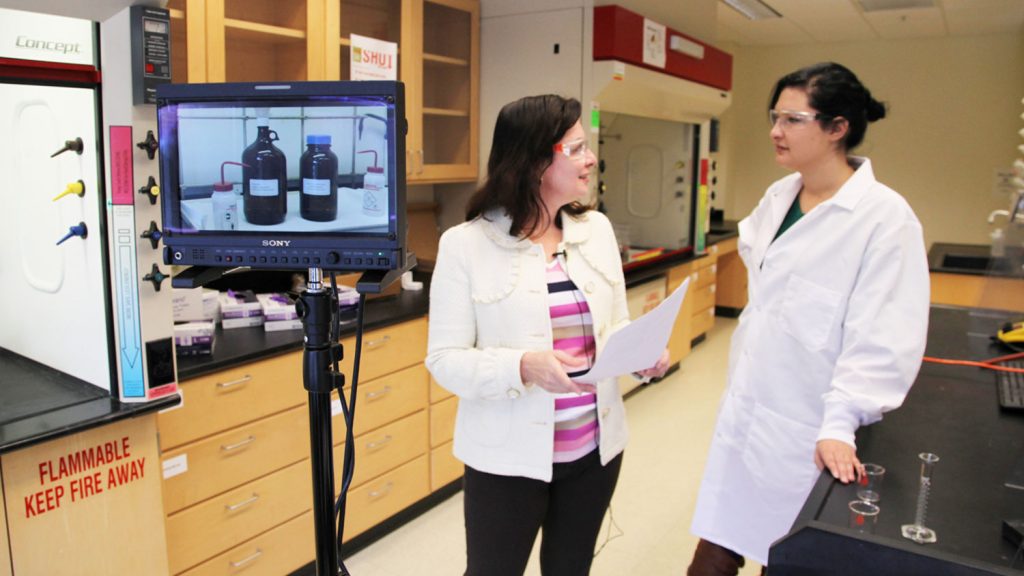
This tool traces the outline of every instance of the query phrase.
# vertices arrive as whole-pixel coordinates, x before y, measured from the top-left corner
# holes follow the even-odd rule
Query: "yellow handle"
[[[64,191],[53,198],[53,202],[71,194],[74,194],[80,197],[84,196],[85,191],[84,184],[80,179],[78,181],[68,184]]]
[[[155,197],[158,197],[160,193],[160,187],[156,185],[153,185],[151,189],[150,194]]]

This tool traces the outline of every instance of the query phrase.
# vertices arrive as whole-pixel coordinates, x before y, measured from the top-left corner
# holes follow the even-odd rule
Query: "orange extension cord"
[[[1017,359],[1024,358],[1024,352],[1019,352],[982,361],[952,360],[925,356],[924,361],[938,364],[970,366],[999,371],[1018,373],[1024,373],[1024,369],[997,365],[997,363]]]

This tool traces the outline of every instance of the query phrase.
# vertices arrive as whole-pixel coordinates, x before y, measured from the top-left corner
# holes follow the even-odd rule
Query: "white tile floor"
[[[655,576],[684,574],[697,541],[689,529],[719,399],[725,383],[729,339],[737,321],[718,318],[706,341],[696,347],[677,372],[658,384],[643,388],[626,401],[631,436],[611,510],[621,535],[609,540],[594,561],[592,576]],[[461,492],[371,546],[344,560],[353,576],[455,576],[464,573],[465,553]],[[539,575],[536,546],[526,575]],[[757,574],[761,567],[751,562],[740,574],[744,576]],[[609,525],[607,517],[598,546],[605,541]]]

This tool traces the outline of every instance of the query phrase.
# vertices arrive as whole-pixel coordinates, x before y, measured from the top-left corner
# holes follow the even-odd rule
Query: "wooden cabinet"
[[[168,5],[172,16],[172,74],[175,82],[232,82],[338,80],[351,80],[351,34],[356,34],[398,44],[398,76],[406,88],[406,114],[409,122],[406,167],[409,184],[469,181],[477,180],[479,95],[479,0],[227,0],[171,0]]]
[[[0,532],[0,576],[11,576],[12,572],[10,549],[8,538],[6,511],[6,506],[0,506],[0,527],[4,527]],[[2,484],[0,482],[0,501],[4,501],[4,492]],[[0,470],[2,470],[2,461],[0,461]]]
[[[719,245],[712,245],[705,256],[672,268],[668,272],[667,277],[669,294],[688,278],[690,282],[687,293],[673,331],[669,344],[670,362],[675,363],[682,361],[690,353],[693,341],[707,333],[714,325],[716,302],[719,294],[718,271],[718,255],[720,251]]]
[[[1024,279],[975,275],[932,272],[930,276],[931,290],[931,302],[935,304],[944,304],[971,307],[988,308],[1024,312]]]
[[[479,84],[479,2],[475,0],[407,0],[406,5],[411,12],[409,33],[403,37],[407,42],[402,78],[407,87],[407,113],[410,125],[407,146],[410,156],[407,167],[409,181],[413,183],[472,181],[477,180]]]
[[[464,465],[452,453],[455,421],[458,405],[458,398],[430,378],[430,490],[435,491],[460,478],[464,473]]]
[[[302,384],[301,350],[181,382],[183,406],[159,415],[168,559],[172,574],[277,574],[288,573],[314,560],[307,396]],[[452,465],[441,458],[432,438],[446,439],[449,456],[453,416],[446,411],[454,398],[438,400],[444,408],[433,410],[429,376],[422,362],[426,352],[427,322],[424,317],[364,333],[353,443],[357,464],[349,494],[345,539],[350,539],[427,496],[435,488],[433,462],[438,461],[437,473],[454,480]],[[340,491],[342,459],[345,443],[345,424],[335,395],[333,429],[336,489]],[[354,337],[342,339],[346,357],[340,368],[350,380],[355,349]]]
[[[0,515],[0,575],[135,575],[162,576],[168,574],[168,556],[165,544],[165,526],[161,506],[160,457],[157,444],[157,425],[155,414],[144,413],[4,453],[2,459]]]
[[[747,304],[748,294],[748,284],[747,271],[744,264],[737,251],[738,238],[734,237],[715,245],[719,247],[716,280],[717,288],[715,303],[718,315],[737,316]]]

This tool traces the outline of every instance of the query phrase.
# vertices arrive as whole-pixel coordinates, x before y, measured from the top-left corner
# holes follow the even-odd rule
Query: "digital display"
[[[404,162],[405,143],[404,90],[400,82],[300,82],[285,84],[173,84],[157,87],[157,111],[161,160],[161,192],[164,245],[172,251],[164,258],[175,264],[217,265],[222,262],[268,267],[309,263],[332,267],[395,268],[404,260],[405,217]]]
[[[176,115],[177,129],[178,180],[182,230],[223,231],[349,232],[388,233],[388,193],[385,174],[388,163],[387,128],[388,106],[372,102],[354,102],[343,107],[332,102],[321,105],[244,107],[209,104],[181,104],[163,113]]]

